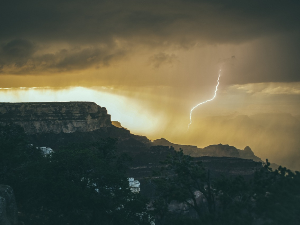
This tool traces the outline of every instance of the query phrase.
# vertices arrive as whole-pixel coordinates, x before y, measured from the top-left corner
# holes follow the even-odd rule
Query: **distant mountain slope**
[[[183,140],[187,143],[191,143],[198,146],[206,146],[212,143],[227,143],[241,149],[249,145],[256,155],[262,159],[269,159],[269,161],[286,166],[294,170],[300,170],[300,140],[299,136],[300,132],[300,122],[299,117],[286,113],[260,113],[262,114],[246,115],[211,116],[207,117],[196,117],[185,137],[177,137],[178,140]]]
[[[208,156],[219,157],[234,157],[246,159],[250,159],[254,161],[261,162],[262,160],[254,154],[254,153],[249,146],[246,146],[244,150],[242,150],[238,149],[233,146],[219,144],[217,145],[210,145],[204,148],[198,148],[197,146],[187,145],[174,144],[163,138],[152,141],[152,145],[159,145],[172,147],[176,150],[182,149],[185,154],[190,155],[194,157]]]

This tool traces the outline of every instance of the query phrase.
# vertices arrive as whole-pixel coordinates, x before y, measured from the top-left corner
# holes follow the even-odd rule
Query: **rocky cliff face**
[[[110,115],[107,113],[106,108],[98,106],[98,105],[92,102],[50,102],[48,103],[45,102],[41,103],[0,103],[0,125],[13,124],[17,124],[24,128],[24,129],[27,134],[43,133],[71,133],[76,131],[85,132],[91,131],[103,128],[112,127],[111,122]]]

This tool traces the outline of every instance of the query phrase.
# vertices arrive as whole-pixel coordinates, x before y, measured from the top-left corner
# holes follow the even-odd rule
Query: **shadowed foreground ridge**
[[[106,108],[98,106],[96,103],[90,102],[39,102],[35,103],[0,103],[0,125],[14,124],[19,125],[24,128],[24,129],[27,134],[43,133],[72,133],[76,131],[85,132],[91,131],[112,126],[110,116],[107,112]]]

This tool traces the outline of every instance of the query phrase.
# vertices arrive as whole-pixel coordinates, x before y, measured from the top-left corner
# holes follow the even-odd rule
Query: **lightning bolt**
[[[199,106],[206,103],[211,101],[215,99],[218,89],[220,76],[221,76],[221,70],[220,68],[218,77],[217,82],[217,84],[215,89],[214,96],[210,99],[203,102],[199,103],[190,110],[190,122],[188,126],[188,130],[189,128],[192,123],[192,114],[193,110],[197,108]]]

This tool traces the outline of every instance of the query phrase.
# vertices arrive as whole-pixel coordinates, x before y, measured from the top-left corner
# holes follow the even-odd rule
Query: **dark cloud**
[[[179,61],[177,56],[174,54],[169,54],[162,52],[157,54],[156,54],[150,57],[150,63],[153,67],[158,68],[163,65],[171,65],[175,62],[177,62]]]
[[[106,42],[113,38],[126,38],[139,36],[146,40],[150,38],[170,38],[170,41],[182,41],[183,39],[202,38],[215,42],[232,42],[241,41],[272,33],[285,32],[298,29],[300,18],[298,9],[300,5],[299,1],[293,0],[284,2],[277,0],[273,1],[261,0],[248,1],[244,0],[215,0],[211,1],[198,0],[192,1],[168,0],[140,1],[136,0],[102,1],[85,1],[81,0],[67,1],[42,1],[31,0],[27,1],[6,1],[0,12],[1,18],[0,23],[2,39],[6,40],[17,37],[32,38],[39,40],[51,40],[80,41]]]
[[[126,54],[125,50],[105,47],[86,47],[84,48],[80,47],[60,50],[54,53],[38,54],[34,54],[37,48],[30,42],[26,40],[14,40],[4,45],[0,51],[0,73],[11,74],[9,73],[15,74],[42,73],[42,71],[53,72],[62,72],[86,69],[90,67],[97,67],[108,66],[113,61],[117,59],[123,58]]]
[[[95,1],[91,0],[87,1],[79,0],[68,1],[48,0],[43,1],[31,0],[26,1],[14,0],[4,0],[0,9],[0,43],[3,47],[1,53],[1,68],[10,67],[10,73],[21,73],[40,68],[44,69],[55,68],[62,71],[66,70],[81,69],[104,64],[124,54],[124,50],[116,42],[122,41],[123,45],[134,46],[142,45],[153,48],[170,47],[192,48],[197,43],[207,43],[211,45],[220,44],[239,44],[271,36],[282,35],[293,42],[287,45],[289,53],[283,54],[291,67],[284,76],[281,73],[286,71],[284,67],[280,69],[281,75],[276,75],[275,81],[292,81],[299,80],[298,75],[299,68],[292,60],[299,57],[299,51],[292,51],[291,46],[295,45],[294,49],[299,47],[300,2],[296,0],[283,1],[275,0],[187,0],[154,0],[150,1],[130,0],[118,0],[114,1],[102,0]],[[62,47],[55,53],[51,52],[40,54],[35,53],[36,49],[32,43],[39,46],[38,50],[43,50],[41,46],[49,45],[55,46],[59,43],[67,43],[72,46],[90,46],[74,52],[71,48],[64,52]],[[280,50],[285,49],[285,45],[280,47],[276,46],[274,52],[280,55]],[[264,79],[252,79],[250,74],[249,82],[256,82]],[[13,70],[12,65],[18,68],[26,67],[26,69]],[[257,60],[261,64],[261,56],[257,56]],[[266,81],[271,80],[264,75]],[[232,75],[236,80],[237,75]],[[159,48],[158,52],[164,51]]]
[[[20,39],[15,39],[17,40],[13,40],[2,46],[2,48],[0,51],[0,66],[3,67],[3,65],[12,64],[17,67],[21,67],[27,63],[28,58],[32,57],[33,53],[35,52],[35,48],[33,44],[29,41]]]
[[[235,57],[225,62],[224,69],[224,74],[226,78],[225,82],[229,84],[261,83],[262,82],[300,82],[300,64],[297,62],[300,58],[300,35],[290,37],[289,36],[268,38],[252,43],[249,47],[242,50]]]
[[[6,57],[17,58],[21,58],[25,57],[25,58],[33,54],[34,52],[34,48],[32,44],[28,41],[19,39],[20,40],[16,39],[18,40],[14,40],[8,43],[2,47],[3,53],[4,53]]]

